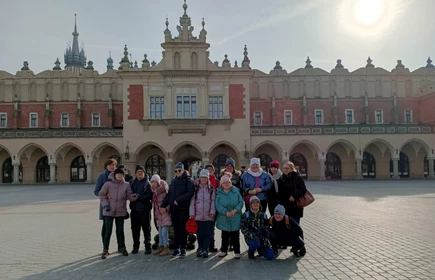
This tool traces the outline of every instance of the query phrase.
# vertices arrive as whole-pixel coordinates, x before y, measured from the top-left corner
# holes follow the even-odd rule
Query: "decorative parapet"
[[[421,125],[407,125],[402,125],[357,125],[323,126],[287,126],[263,127],[251,126],[251,136],[278,136],[283,135],[287,136],[292,135],[326,135],[349,134],[420,134],[435,133],[435,126]]]
[[[166,125],[168,130],[168,135],[172,137],[172,134],[200,134],[204,136],[206,135],[208,125],[224,125],[226,131],[230,130],[230,126],[234,121],[234,119],[143,119],[138,121],[143,127],[144,131],[149,131],[149,126],[154,125],[159,126]]]
[[[0,132],[0,139],[9,139],[32,138],[81,138],[88,137],[86,138],[109,137],[123,137],[123,130],[121,129],[63,129],[56,129],[44,130],[30,129],[6,130],[2,129]]]

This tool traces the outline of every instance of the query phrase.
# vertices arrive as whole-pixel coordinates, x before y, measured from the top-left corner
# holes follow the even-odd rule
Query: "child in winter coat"
[[[209,173],[207,169],[203,169],[200,173],[199,183],[195,185],[195,193],[191,201],[189,210],[191,219],[195,219],[197,223],[198,227],[197,238],[198,236],[198,244],[197,257],[208,258],[208,251],[214,226],[215,214],[216,211],[215,206],[215,188],[210,184],[209,177]]]
[[[109,177],[109,181],[106,182],[99,193],[100,202],[103,209],[103,214],[105,221],[106,230],[103,245],[103,252],[101,258],[106,259],[109,254],[109,248],[114,219],[116,226],[116,232],[118,244],[118,249],[124,256],[128,256],[128,253],[125,247],[124,222],[126,216],[128,215],[126,203],[127,199],[133,202],[137,200],[137,194],[133,194],[129,183],[125,182],[124,177],[124,170],[117,168]]]
[[[159,234],[159,246],[157,250],[152,255],[166,256],[170,254],[169,247],[169,243],[168,232],[171,225],[171,219],[169,210],[170,206],[167,205],[166,212],[161,211],[160,206],[167,194],[169,189],[168,185],[165,181],[161,179],[159,175],[156,174],[151,177],[151,187],[153,194],[154,218],[155,219]]]
[[[228,248],[230,240],[234,249],[235,259],[241,259],[240,250],[240,244],[239,240],[241,216],[241,212],[243,205],[243,200],[238,189],[231,184],[231,180],[228,176],[224,175],[220,181],[221,188],[217,189],[216,199],[215,204],[216,204],[217,218],[216,220],[217,228],[221,230],[222,245],[219,257],[223,257],[227,256]]]
[[[303,234],[302,228],[298,224],[294,219],[290,217],[285,214],[286,210],[283,205],[277,205],[274,211],[274,216],[269,219],[269,223],[271,227],[270,232],[270,241],[275,255],[278,255],[278,246],[292,246],[291,252],[297,257],[301,257],[306,254],[306,250],[304,245]]]
[[[248,255],[249,259],[255,259],[255,251],[257,250],[260,256],[263,256],[266,243],[268,244],[268,223],[267,214],[262,211],[260,201],[257,196],[252,196],[250,199],[250,207],[242,216],[241,226],[241,230],[245,238],[245,240],[249,248]]]

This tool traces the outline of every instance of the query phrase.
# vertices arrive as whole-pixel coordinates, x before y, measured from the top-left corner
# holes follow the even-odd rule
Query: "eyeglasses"
[[[181,170],[176,170],[173,172],[177,173],[181,173],[183,171]]]

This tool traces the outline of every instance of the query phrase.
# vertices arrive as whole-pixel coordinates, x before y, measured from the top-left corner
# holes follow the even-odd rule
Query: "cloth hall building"
[[[150,174],[157,173],[167,180],[172,177],[173,166],[178,160],[194,171],[201,165],[212,162],[217,170],[223,167],[227,157],[235,158],[237,167],[248,166],[250,157],[259,157],[266,170],[271,160],[293,161],[303,176],[308,179],[367,179],[434,178],[435,138],[435,69],[429,57],[420,69],[409,71],[399,59],[395,68],[390,71],[375,66],[370,57],[361,68],[351,72],[345,68],[341,59],[330,72],[319,68],[308,58],[302,68],[287,72],[277,61],[269,74],[250,67],[248,46],[241,46],[239,60],[232,60],[226,55],[219,61],[211,62],[204,20],[198,20],[199,32],[195,31],[185,3],[175,35],[170,31],[168,19],[163,34],[161,62],[149,62],[146,54],[142,62],[130,61],[127,45],[118,69],[114,69],[111,56],[107,61],[107,71],[101,74],[94,70],[92,61],[87,61],[83,48],[79,48],[77,26],[73,29],[73,44],[66,49],[63,68],[57,59],[54,68],[37,74],[33,73],[27,61],[16,75],[0,70],[0,183],[42,183],[93,182],[102,170],[104,161],[114,156],[132,171],[137,163],[144,165]]]

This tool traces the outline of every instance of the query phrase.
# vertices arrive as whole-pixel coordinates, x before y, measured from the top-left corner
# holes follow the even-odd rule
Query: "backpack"
[[[287,216],[285,216],[285,223],[287,228],[290,229],[291,229],[289,217]],[[270,226],[273,226],[273,217],[271,217],[270,216],[269,221]]]

